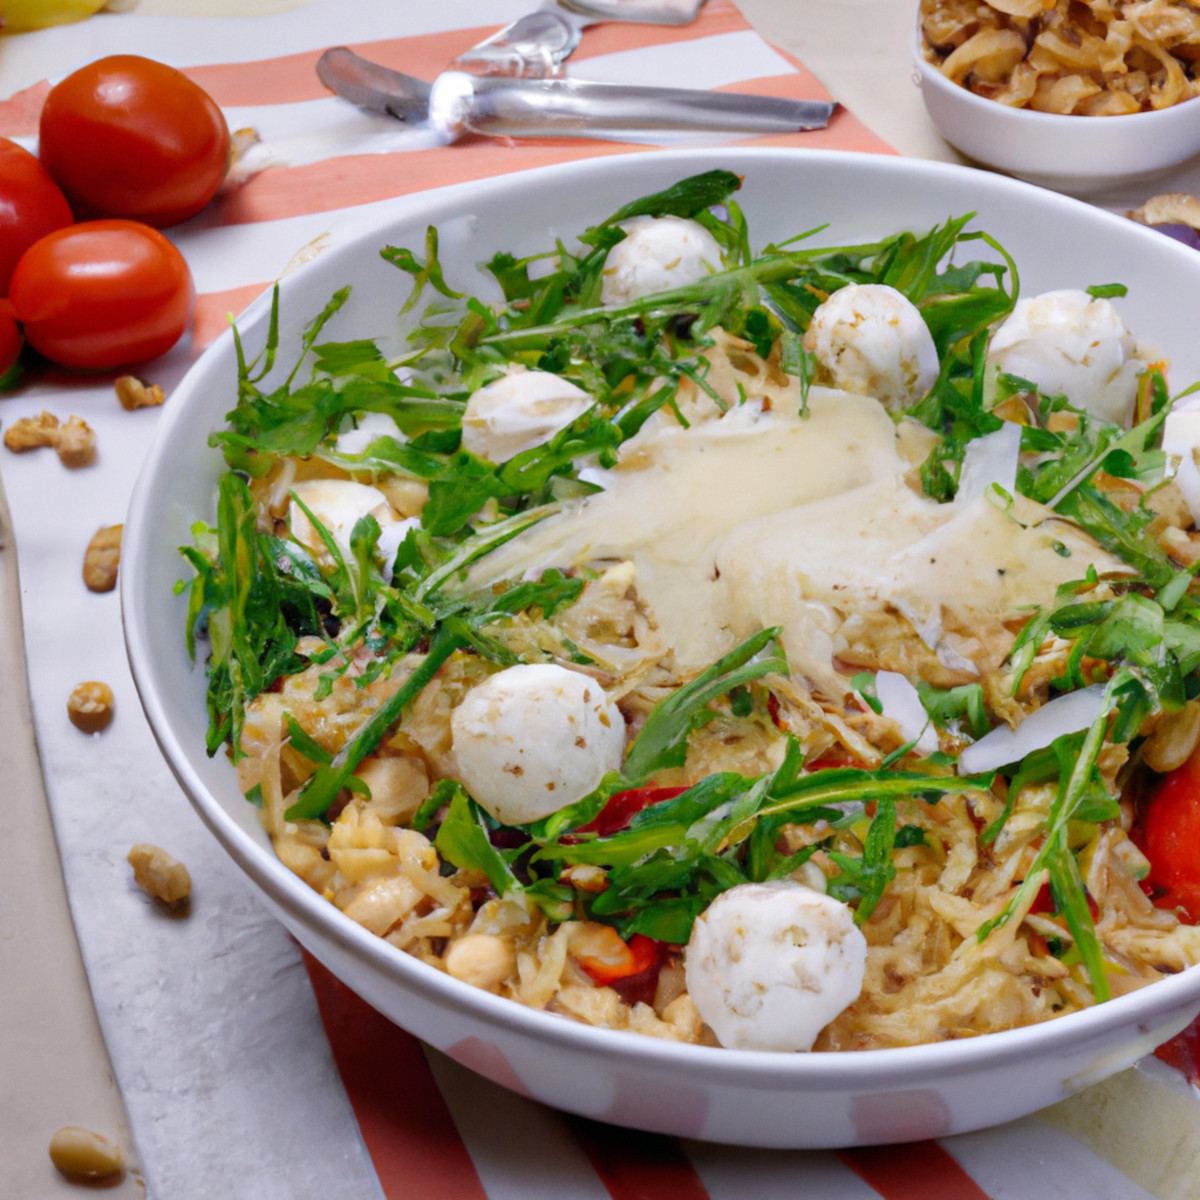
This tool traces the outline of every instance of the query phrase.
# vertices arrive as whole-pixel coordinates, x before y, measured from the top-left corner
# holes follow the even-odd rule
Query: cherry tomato
[[[1164,892],[1155,902],[1159,907],[1178,908],[1190,923],[1200,922],[1200,753],[1196,753],[1179,768],[1166,775],[1139,816],[1134,835],[1152,865],[1147,882],[1154,890]]]
[[[21,255],[36,241],[47,234],[75,221],[65,196],[36,157],[15,142],[0,137],[0,296],[6,295],[12,272]]]
[[[77,224],[57,231],[35,243],[19,260],[11,281],[9,301],[29,343],[53,363],[73,368],[104,368],[126,365],[157,357],[172,347],[190,323],[195,290],[190,272],[180,252],[159,231],[132,221],[104,220]]]
[[[0,384],[4,381],[5,377],[17,362],[23,343],[21,334],[13,317],[4,312],[0,312]]]
[[[43,164],[63,190],[80,218],[123,217],[162,227],[187,219],[204,207],[218,190],[228,167],[230,144],[228,127],[218,106],[205,91],[174,68],[139,56],[119,55],[100,59],[64,78],[46,97],[40,120],[39,154]]]

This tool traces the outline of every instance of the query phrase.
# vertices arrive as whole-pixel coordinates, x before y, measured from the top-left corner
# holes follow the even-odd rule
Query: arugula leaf
[[[916,686],[919,699],[926,712],[935,724],[943,728],[951,728],[954,722],[964,718],[968,732],[976,739],[982,737],[992,727],[988,716],[982,684],[968,684],[941,690],[918,679]]]
[[[442,793],[449,801],[447,813],[436,834],[434,845],[443,859],[462,869],[475,869],[484,873],[497,894],[501,896],[521,892],[523,888],[505,857],[491,842],[486,817],[483,811],[459,784],[449,784]]]
[[[450,622],[438,629],[422,662],[409,676],[401,687],[383,702],[352,738],[337,753],[329,763],[321,764],[303,785],[296,800],[284,814],[287,821],[318,817],[324,814],[360,763],[377,749],[386,732],[399,718],[404,709],[433,678],[442,665],[465,642],[460,632]]]
[[[721,658],[695,678],[657,704],[651,711],[629,751],[622,772],[626,787],[638,786],[662,769],[682,765],[686,757],[687,741],[691,733],[709,718],[708,703],[734,688],[770,673],[788,674],[787,662],[776,640],[780,629],[773,627],[761,631]]]
[[[856,859],[831,848],[827,850],[828,857],[839,867],[841,874],[829,883],[829,893],[845,900],[859,899],[855,909],[855,923],[862,926],[875,910],[888,884],[895,878],[896,869],[891,857],[896,839],[896,815],[895,802],[885,795],[879,800],[866,837],[862,858]]]
[[[691,217],[714,206],[724,204],[741,187],[742,177],[726,170],[716,169],[689,177],[660,192],[643,197],[622,207],[603,222],[603,226],[610,226],[642,215]]]
[[[1057,739],[1052,748],[1058,760],[1060,785],[1047,819],[1045,837],[1016,892],[1000,914],[982,925],[977,935],[982,942],[991,931],[1011,919],[1015,912],[1026,908],[1048,871],[1091,980],[1092,988],[1098,1002],[1108,999],[1112,993],[1102,963],[1102,952],[1067,840],[1068,825],[1074,820],[1116,815],[1116,802],[1109,798],[1098,773],[1098,761],[1112,712],[1120,707],[1118,697],[1128,683],[1138,683],[1130,667],[1121,667],[1106,685],[1103,707],[1081,739],[1076,734]]]
[[[824,847],[841,869],[837,894],[857,905],[859,922],[867,920],[894,874],[897,799],[975,790],[990,783],[988,778],[959,779],[955,777],[853,769],[827,769],[799,776],[799,751],[793,742],[778,771],[753,779],[729,773],[708,776],[680,794],[641,809],[620,832],[602,836],[578,833],[578,822],[564,811],[531,832],[539,847],[531,863],[549,863],[556,875],[564,864],[584,863],[607,867],[608,888],[590,901],[590,911],[599,917],[620,919],[622,930],[646,932],[653,927],[686,942],[694,918],[718,892],[738,883],[783,877],[804,863],[819,846],[813,845],[785,859],[774,848],[783,824],[845,819],[843,810],[860,812],[870,803],[876,807],[861,859]]]
[[[428,226],[425,243],[426,259],[422,262],[410,250],[389,246],[379,252],[384,260],[413,276],[414,284],[413,289],[401,313],[411,310],[418,301],[427,284],[444,296],[455,299],[460,297],[460,293],[453,291],[445,281],[438,255],[438,232],[436,226]]]
[[[186,547],[182,550],[196,572],[189,595],[189,651],[195,658],[197,629],[203,623],[210,648],[206,702],[209,716],[207,751],[211,755],[227,740],[235,760],[242,755],[240,742],[246,706],[278,677],[298,671],[307,664],[295,651],[299,636],[319,631],[319,619],[308,588],[293,586],[270,553],[271,542],[256,531],[256,513],[246,484],[238,475],[225,474],[218,486],[218,522],[216,536],[206,548]]]
[[[290,745],[297,751],[311,762],[318,764],[328,764],[333,756],[311,737],[307,733],[291,713],[284,713],[284,723]]]
[[[383,356],[374,340],[357,340],[343,343],[325,343],[314,347],[314,371],[334,376],[354,374],[359,375],[370,372],[378,365],[384,366]]]
[[[543,573],[537,581],[531,580],[510,586],[498,594],[489,594],[480,606],[479,611],[486,614],[513,614],[533,608],[540,609],[543,617],[548,620],[561,609],[570,605],[577,599],[584,586],[583,579],[567,576],[555,568]]]

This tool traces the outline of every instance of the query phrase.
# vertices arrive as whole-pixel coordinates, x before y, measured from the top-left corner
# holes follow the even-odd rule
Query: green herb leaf
[[[776,640],[780,630],[772,627],[752,636],[688,683],[654,706],[629,751],[622,772],[627,786],[638,786],[662,769],[681,765],[685,760],[689,735],[708,719],[710,702],[735,688],[772,672],[787,675],[787,663]]]

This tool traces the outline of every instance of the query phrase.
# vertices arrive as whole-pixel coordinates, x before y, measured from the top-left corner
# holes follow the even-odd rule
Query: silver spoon
[[[563,62],[578,47],[584,27],[604,21],[684,26],[694,20],[705,0],[545,0],[539,9],[520,18],[459,56],[449,67],[474,73],[542,78],[558,75]]]

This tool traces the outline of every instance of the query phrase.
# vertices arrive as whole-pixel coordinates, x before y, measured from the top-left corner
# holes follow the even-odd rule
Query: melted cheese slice
[[[1101,549],[1079,529],[1039,505],[1018,497],[1008,510],[982,495],[964,504],[939,504],[912,492],[898,476],[850,492],[745,523],[721,547],[716,562],[730,589],[729,611],[737,640],[767,625],[782,624],[784,648],[793,670],[835,695],[845,687],[833,666],[837,630],[846,615],[891,606],[908,618],[928,647],[966,667],[945,640],[943,626],[951,617],[956,628],[991,630],[1034,606],[1051,602],[1058,585],[1084,576],[1090,563],[1105,576],[1128,574],[1128,566]]]
[[[815,387],[809,393],[808,417],[746,403],[717,419],[691,426],[659,426],[623,443],[617,467],[605,477],[606,491],[575,501],[482,560],[467,577],[471,590],[517,575],[535,576],[548,567],[571,567],[599,559],[630,559],[636,564],[639,594],[648,604],[683,670],[704,666],[736,643],[726,609],[728,589],[716,573],[718,549],[749,520],[858,487],[880,476],[890,477],[908,467],[898,451],[896,426],[877,400]]]
[[[841,694],[847,683],[834,666],[838,630],[846,615],[891,606],[907,616],[931,650],[954,657],[942,634],[948,615],[961,628],[992,628],[1034,605],[1048,603],[1061,583],[1082,578],[1092,563],[1102,577],[1128,573],[1128,567],[1048,509],[1019,497],[1007,508],[979,493],[942,505],[912,492],[903,477],[913,464],[904,436],[876,400],[829,389],[813,388],[807,418],[746,404],[718,419],[689,428],[657,426],[624,444],[617,467],[605,476],[606,491],[571,503],[476,564],[466,580],[471,590],[505,579],[612,558],[633,560],[639,594],[651,609],[681,671],[697,670],[764,626],[780,625],[791,669],[830,694]]]

